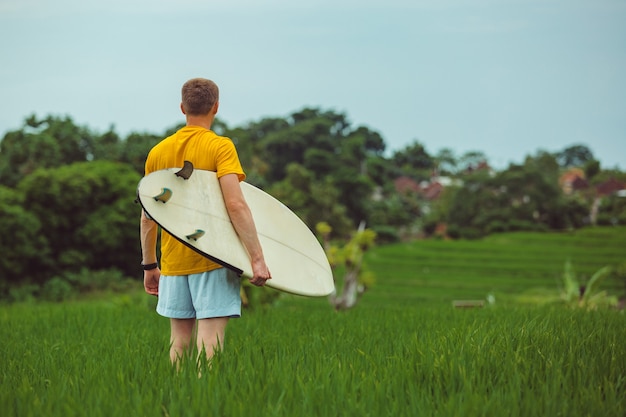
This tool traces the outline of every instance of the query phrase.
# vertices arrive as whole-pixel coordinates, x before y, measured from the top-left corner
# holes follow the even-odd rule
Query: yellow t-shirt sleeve
[[[223,138],[216,156],[216,174],[218,178],[228,174],[234,174],[238,175],[239,181],[245,180],[246,176],[241,166],[236,149],[232,141],[227,138]]]

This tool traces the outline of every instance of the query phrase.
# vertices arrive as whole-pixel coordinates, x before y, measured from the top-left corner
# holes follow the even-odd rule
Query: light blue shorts
[[[199,319],[219,317],[240,317],[241,313],[240,279],[237,274],[226,268],[220,268],[207,272],[182,276],[161,276],[159,283],[159,296],[156,310],[158,314],[170,318],[183,319],[194,318]]]

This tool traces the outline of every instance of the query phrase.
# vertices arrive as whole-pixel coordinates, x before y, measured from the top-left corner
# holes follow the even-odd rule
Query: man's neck
[[[186,126],[197,126],[205,128],[210,131],[214,119],[214,115],[204,115],[198,116],[186,115]]]

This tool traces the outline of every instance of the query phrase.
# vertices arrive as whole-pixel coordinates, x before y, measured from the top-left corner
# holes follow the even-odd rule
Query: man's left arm
[[[157,264],[156,248],[158,229],[157,223],[147,217],[142,209],[140,225],[140,238],[142,253],[142,265]],[[158,287],[160,276],[160,271],[158,267],[148,270],[144,270],[144,288],[146,293],[157,296],[158,294]]]

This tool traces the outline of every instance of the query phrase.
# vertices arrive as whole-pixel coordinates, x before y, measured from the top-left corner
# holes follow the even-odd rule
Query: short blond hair
[[[213,81],[202,78],[195,78],[187,81],[182,88],[182,105],[186,114],[195,116],[208,114],[219,99],[219,88]]]

